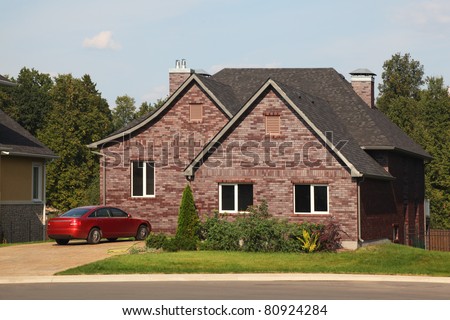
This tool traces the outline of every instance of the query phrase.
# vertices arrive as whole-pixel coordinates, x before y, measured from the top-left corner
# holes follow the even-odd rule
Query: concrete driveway
[[[16,245],[4,247],[0,247],[0,277],[29,276],[49,276],[53,275],[57,272],[106,258],[113,255],[126,253],[128,249],[134,246],[141,247],[145,245],[144,241],[119,240],[115,242],[102,241],[99,245],[90,245],[83,241],[71,241],[68,245],[62,246],[52,242],[33,244]]]

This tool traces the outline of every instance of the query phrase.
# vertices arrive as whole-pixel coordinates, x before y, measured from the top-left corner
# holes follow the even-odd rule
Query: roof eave
[[[19,84],[15,83],[9,81],[3,80],[0,79],[0,85],[6,86],[10,86],[13,87],[18,85]]]
[[[426,160],[432,160],[433,158],[432,156],[427,153],[427,155],[423,154],[421,154],[407,150],[393,146],[361,146],[361,149],[366,150],[371,150],[375,151],[379,150],[382,151],[394,151],[412,156],[418,158]]]
[[[56,159],[60,158],[59,156],[55,155],[45,154],[31,153],[25,152],[21,152],[7,151],[7,156],[11,156],[28,157],[37,158],[52,159]],[[1,154],[4,156],[5,156],[5,154]]]

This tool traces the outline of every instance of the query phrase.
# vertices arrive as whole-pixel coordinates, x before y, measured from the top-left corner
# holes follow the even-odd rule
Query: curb
[[[93,283],[116,282],[161,282],[165,281],[172,282],[183,282],[192,281],[205,282],[226,281],[230,282],[237,281],[265,281],[269,282],[276,281],[345,281],[378,282],[405,282],[450,284],[450,277],[409,276],[389,275],[372,275],[350,274],[133,274],[129,275],[88,275],[66,276],[26,276],[0,277],[0,284],[49,283]]]

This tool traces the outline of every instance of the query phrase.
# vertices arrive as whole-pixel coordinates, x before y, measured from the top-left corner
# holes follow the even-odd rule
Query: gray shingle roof
[[[342,156],[363,175],[385,178],[392,178],[378,163],[366,153],[363,149],[380,149],[397,150],[420,158],[429,159],[430,155],[378,110],[370,108],[355,92],[349,82],[333,68],[285,68],[281,69],[243,68],[235,69],[227,68],[220,71],[211,77],[193,74],[181,87],[187,86],[192,81],[197,81],[217,99],[221,108],[225,108],[229,114],[236,116],[247,103],[269,80],[276,84],[314,125],[320,133],[333,132],[335,144],[343,139],[349,142],[342,150]],[[142,127],[160,113],[156,112],[145,116],[137,120],[115,133],[117,135],[123,133],[129,133]],[[114,134],[89,146],[94,148],[115,138]],[[161,109],[168,107],[175,96],[181,92],[180,88]]]
[[[337,115],[327,102],[319,98],[314,97],[280,83],[277,83],[295,105],[299,106],[307,118],[314,123],[317,129],[321,131],[323,135],[328,136],[332,133],[332,141],[330,141],[334,146],[338,147],[339,143],[345,141],[345,145],[339,148],[340,153],[362,174],[366,176],[371,176],[381,178],[392,178],[392,176],[361,148],[357,142],[340,123],[336,121]]]
[[[245,117],[248,113],[246,109],[250,108],[254,100],[262,90],[270,86],[280,94],[285,96],[297,114],[307,125],[311,125],[314,132],[319,135],[319,139],[323,140],[327,146],[335,152],[340,160],[344,162],[344,165],[348,166],[352,176],[358,177],[362,176],[373,177],[384,179],[392,179],[393,177],[362,149],[351,135],[347,132],[345,127],[341,126],[336,120],[337,115],[327,102],[317,97],[312,96],[300,90],[288,86],[268,78],[249,100],[220,132],[204,148],[184,171],[186,175],[193,175],[195,170],[204,160],[204,158],[209,156],[209,150],[215,146],[217,142],[221,142],[228,134],[232,132],[235,125]],[[342,142],[346,141],[343,147],[337,146]],[[333,136],[328,136],[330,131]]]
[[[425,158],[432,157],[377,109],[370,109],[354,91],[350,83],[341,75],[332,68],[317,68],[253,69],[234,69],[228,68],[220,71],[213,76],[213,80],[232,86],[236,98],[243,105],[258,88],[269,78],[293,88],[325,100],[334,111],[337,116],[335,120],[342,126],[346,128],[347,132],[356,140],[360,147],[367,148],[392,148]]]
[[[6,78],[0,75],[0,85],[7,86],[16,86],[17,84],[10,81]]]
[[[9,152],[12,155],[29,156],[33,156],[47,158],[57,158],[53,151],[48,148],[4,112],[0,109],[0,150]]]

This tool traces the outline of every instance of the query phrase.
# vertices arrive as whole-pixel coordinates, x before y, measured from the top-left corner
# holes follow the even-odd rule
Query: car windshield
[[[61,215],[63,217],[80,217],[89,211],[91,210],[88,208],[76,208],[68,211]]]

